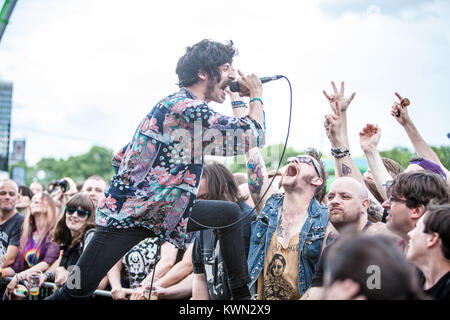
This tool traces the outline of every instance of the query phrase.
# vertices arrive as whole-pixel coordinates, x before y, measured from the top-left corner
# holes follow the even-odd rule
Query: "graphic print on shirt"
[[[27,250],[24,255],[25,260],[28,267],[32,267],[37,264],[37,261],[39,261],[40,251],[36,251],[36,248],[32,248],[28,250]]]
[[[157,251],[157,238],[147,238],[139,243],[128,252],[123,258],[123,264],[128,274],[130,288],[134,288],[138,286],[142,281],[146,277],[153,267],[155,263]]]
[[[295,290],[292,286],[288,281],[284,279],[283,274],[286,269],[286,260],[281,254],[277,253],[273,257],[270,263],[266,274],[264,278],[264,296],[266,300],[288,300],[292,299],[295,295]]]
[[[7,246],[9,238],[8,234],[2,231],[0,233],[0,257],[4,255],[6,253],[7,249],[6,244]]]
[[[220,297],[224,295],[224,284],[222,280],[224,279],[224,270],[223,261],[220,257],[220,246],[218,241],[216,241],[216,245],[214,251],[210,251],[209,254],[205,252],[205,266],[204,264],[205,271],[205,275],[207,280],[208,286],[211,291],[211,295],[216,297]]]

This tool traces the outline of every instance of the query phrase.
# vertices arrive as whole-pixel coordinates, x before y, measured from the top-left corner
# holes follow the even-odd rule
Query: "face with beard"
[[[369,204],[367,193],[362,185],[354,179],[346,177],[336,179],[331,185],[327,196],[327,200],[329,220],[338,231],[347,226],[356,224],[359,222],[362,215],[367,213],[367,209]]]
[[[227,64],[221,65],[218,69],[220,75],[220,79],[210,77],[208,76],[206,80],[205,99],[206,103],[212,101],[219,103],[223,103],[226,97],[226,93],[225,89],[230,85],[230,83],[236,80],[236,74],[234,69],[230,63],[225,63]]]
[[[288,165],[285,170],[281,179],[280,184],[286,191],[294,190],[299,188],[303,190],[309,187],[314,189],[318,186],[312,184],[312,181],[316,178],[320,178],[315,170],[313,163],[318,167],[317,161],[313,158],[307,155],[300,155],[289,160]],[[302,161],[298,158],[303,158],[304,160]],[[309,159],[308,161],[305,160]]]

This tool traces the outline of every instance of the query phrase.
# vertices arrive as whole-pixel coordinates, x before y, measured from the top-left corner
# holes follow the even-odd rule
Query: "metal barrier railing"
[[[106,290],[94,290],[96,291],[92,294],[98,296],[113,298],[112,297],[111,292]],[[52,289],[56,287],[57,287],[55,283],[49,282],[44,282],[41,286],[41,288],[48,288]],[[2,282],[9,283],[9,281],[13,278],[11,277],[5,277],[5,278],[0,281]],[[27,281],[25,280],[23,280],[19,283],[27,287]]]

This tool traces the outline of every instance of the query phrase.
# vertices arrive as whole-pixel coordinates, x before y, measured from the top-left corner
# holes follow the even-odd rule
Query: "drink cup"
[[[30,271],[32,272],[28,272],[27,278],[28,284],[29,294],[32,296],[36,296],[39,294],[40,288],[39,286],[42,273],[43,272],[37,271]]]
[[[146,300],[158,300],[158,296],[156,290],[150,290],[150,288],[149,287],[145,287],[143,293],[145,301]]]

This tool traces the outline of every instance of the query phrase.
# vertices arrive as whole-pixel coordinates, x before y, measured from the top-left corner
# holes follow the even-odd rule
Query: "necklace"
[[[34,242],[37,243],[39,240],[39,233],[38,235],[37,231],[34,231],[32,237]]]

